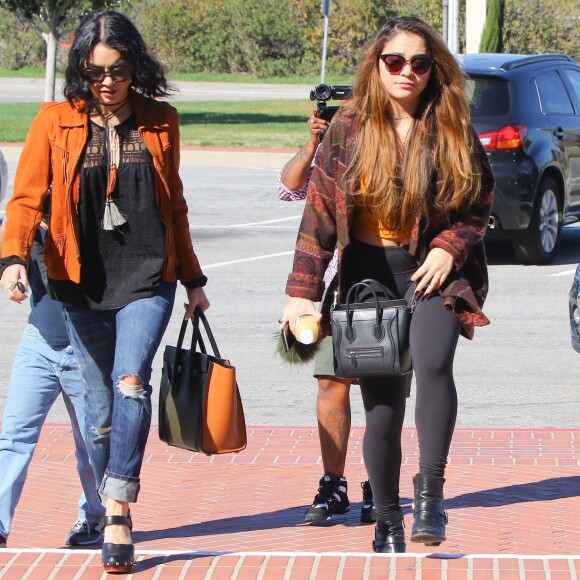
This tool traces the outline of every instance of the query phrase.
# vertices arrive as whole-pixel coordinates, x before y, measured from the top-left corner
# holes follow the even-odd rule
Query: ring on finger
[[[12,292],[15,288],[16,286],[16,282],[12,281],[8,283],[7,289]]]

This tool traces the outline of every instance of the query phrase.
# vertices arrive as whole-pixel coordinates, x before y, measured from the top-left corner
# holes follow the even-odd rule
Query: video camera
[[[351,97],[353,86],[332,86],[325,84],[318,84],[310,93],[310,101],[317,101],[317,117],[330,122],[332,118],[338,109],[338,106],[328,106],[326,101],[333,100],[343,100]]]

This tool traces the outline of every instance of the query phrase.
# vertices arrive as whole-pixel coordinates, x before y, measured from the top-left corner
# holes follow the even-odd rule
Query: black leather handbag
[[[406,300],[396,298],[390,290],[376,280],[368,279],[353,285],[348,291],[345,304],[335,305],[331,310],[331,322],[335,373],[337,377],[354,378],[393,376],[400,376],[412,371],[412,365],[409,341],[409,332],[412,313],[416,305],[415,298],[410,306]]]

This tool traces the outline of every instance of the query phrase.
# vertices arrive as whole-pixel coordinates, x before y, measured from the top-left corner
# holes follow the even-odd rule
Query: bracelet
[[[182,282],[183,286],[187,288],[196,288],[203,287],[207,284],[208,278],[204,275],[199,278]]]
[[[21,265],[26,267],[26,262],[16,255],[13,255],[0,259],[0,277],[2,276],[6,268],[12,265],[17,264]]]

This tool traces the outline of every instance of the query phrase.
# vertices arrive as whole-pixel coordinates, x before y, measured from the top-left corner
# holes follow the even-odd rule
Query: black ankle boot
[[[377,525],[375,529],[375,539],[373,542],[373,551],[376,553],[405,553],[406,549],[404,531],[404,520],[400,509],[386,516],[377,516]]]
[[[447,515],[443,508],[443,488],[445,478],[426,475],[419,473],[413,478],[414,488],[414,521],[411,536],[411,541],[417,543],[423,543],[428,546],[438,546],[441,542],[446,540],[445,531],[447,520]]]

